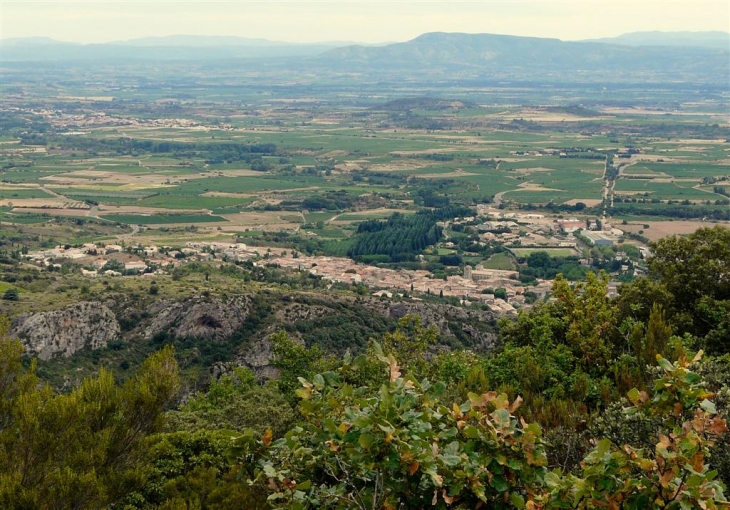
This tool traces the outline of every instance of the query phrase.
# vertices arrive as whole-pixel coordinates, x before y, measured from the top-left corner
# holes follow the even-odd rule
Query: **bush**
[[[4,300],[13,301],[19,301],[19,294],[17,290],[12,288],[7,290],[4,292],[3,297]]]

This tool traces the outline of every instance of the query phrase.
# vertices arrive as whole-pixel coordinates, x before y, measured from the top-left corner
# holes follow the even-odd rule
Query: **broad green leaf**
[[[361,434],[358,440],[359,445],[363,448],[366,449],[370,449],[373,443],[374,443],[374,439],[372,435],[367,433],[365,434]]]
[[[310,489],[312,484],[310,480],[306,480],[306,481],[299,483],[296,487],[298,490],[305,491]]]
[[[706,399],[701,402],[700,407],[706,412],[713,414],[717,414],[717,412],[716,407],[714,403]]]

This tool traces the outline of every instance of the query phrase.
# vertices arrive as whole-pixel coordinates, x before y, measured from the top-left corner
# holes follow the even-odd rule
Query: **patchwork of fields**
[[[479,107],[415,109],[405,114],[382,107],[357,108],[334,105],[311,119],[304,109],[293,111],[287,103],[256,104],[228,118],[226,125],[216,124],[190,110],[190,125],[152,126],[111,117],[106,125],[95,124],[74,137],[63,133],[71,128],[57,117],[49,120],[55,129],[36,141],[6,135],[0,148],[0,206],[8,209],[1,221],[25,221],[39,213],[96,219],[151,228],[192,225],[225,234],[253,230],[307,231],[337,239],[347,236],[352,223],[447,204],[495,203],[501,207],[608,207],[615,199],[617,212],[628,204],[645,203],[648,208],[674,203],[722,207],[730,186],[730,144],[727,137],[663,137],[650,134],[667,120],[648,113],[621,112],[607,108],[590,118],[533,107]],[[627,124],[640,127],[644,134],[620,135]],[[695,112],[696,122],[717,120],[717,116]],[[606,181],[611,164],[619,169],[611,182]],[[424,119],[439,127],[426,129],[417,124]]]

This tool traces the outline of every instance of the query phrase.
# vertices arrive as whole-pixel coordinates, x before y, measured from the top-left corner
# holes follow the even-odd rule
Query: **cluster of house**
[[[62,246],[30,252],[24,256],[26,260],[39,266],[61,268],[64,261],[71,261],[81,266],[81,274],[88,277],[107,276],[120,276],[124,274],[156,275],[192,260],[200,261],[221,260],[238,261],[260,258],[254,263],[258,265],[275,264],[284,268],[306,271],[330,281],[357,284],[361,283],[373,288],[456,297],[464,301],[477,301],[485,303],[495,312],[504,313],[515,312],[515,306],[526,306],[523,288],[517,285],[518,272],[485,269],[480,265],[473,267],[467,265],[462,276],[451,276],[445,279],[437,278],[427,270],[401,270],[385,269],[357,263],[348,258],[304,256],[289,254],[282,250],[271,251],[267,248],[249,247],[241,243],[203,242],[190,242],[180,249],[152,246],[139,246],[127,249],[120,245],[112,244],[101,246],[91,243],[76,247]],[[528,289],[542,297],[549,292],[551,283],[546,281]],[[503,289],[498,298],[491,289]]]
[[[256,263],[260,264],[276,264],[282,267],[305,271],[331,281],[352,284],[361,283],[374,288],[456,297],[463,301],[477,301],[485,303],[495,312],[504,313],[515,312],[515,305],[526,306],[524,293],[526,289],[518,285],[518,272],[486,269],[478,264],[475,269],[467,265],[462,276],[450,276],[445,279],[437,278],[430,272],[425,270],[386,269],[357,263],[349,259],[336,257],[280,256]],[[539,297],[546,295],[551,290],[552,282],[546,281],[528,289]],[[502,294],[505,298],[495,296],[494,289],[503,289]],[[389,293],[381,291],[377,295],[388,295]]]
[[[623,231],[614,227],[604,219],[603,221],[568,218],[550,219],[541,214],[529,213],[505,212],[481,204],[478,208],[478,215],[489,219],[477,225],[480,239],[485,242],[500,242],[509,246],[557,248],[574,248],[578,256],[577,243],[574,234],[578,232],[596,246],[614,246],[624,235]]]
[[[97,111],[93,112],[70,113],[66,111],[46,108],[9,108],[11,110],[34,114],[42,117],[50,122],[56,127],[81,129],[99,126],[120,126],[187,129],[207,131],[212,128],[205,126],[194,120],[183,118],[157,118],[150,119],[121,117]],[[215,130],[234,130],[233,126],[225,124],[215,126]],[[68,131],[62,134],[71,135],[87,134],[84,132]],[[109,100],[113,98],[103,98]]]
[[[23,256],[29,262],[42,267],[62,268],[65,261],[70,261],[81,266],[81,274],[88,277],[104,276],[120,276],[124,274],[137,274],[152,275],[165,273],[168,269],[179,266],[187,261],[206,261],[218,259],[245,260],[262,255],[265,249],[259,248],[248,249],[245,244],[235,243],[191,243],[179,248],[151,246],[138,246],[130,248],[115,244],[101,245],[89,243],[74,247],[60,245],[52,248],[29,252]]]
[[[103,274],[109,276],[122,276],[121,270],[128,272],[143,273],[148,269],[148,264],[142,260],[125,253],[123,246],[114,244],[99,246],[93,243],[87,243],[77,247],[62,246],[30,252],[23,257],[28,261],[42,267],[61,268],[64,261],[70,261],[82,266],[81,273],[85,276],[93,277]],[[110,269],[104,269],[111,260],[117,261],[115,268],[120,270]]]

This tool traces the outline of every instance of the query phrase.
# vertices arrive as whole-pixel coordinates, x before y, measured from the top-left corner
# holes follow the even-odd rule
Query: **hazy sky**
[[[412,1],[406,0],[384,1],[263,1],[105,0],[69,1],[0,0],[0,38],[42,36],[63,40],[88,43],[121,40],[157,35],[189,34],[202,35],[228,35],[300,42],[333,41],[353,41],[370,42],[403,41],[431,31],[510,34],[560,38],[566,40],[614,36],[625,32],[651,30],[717,30],[730,31],[730,4],[729,0],[663,1],[609,0],[554,1],[550,0]]]

